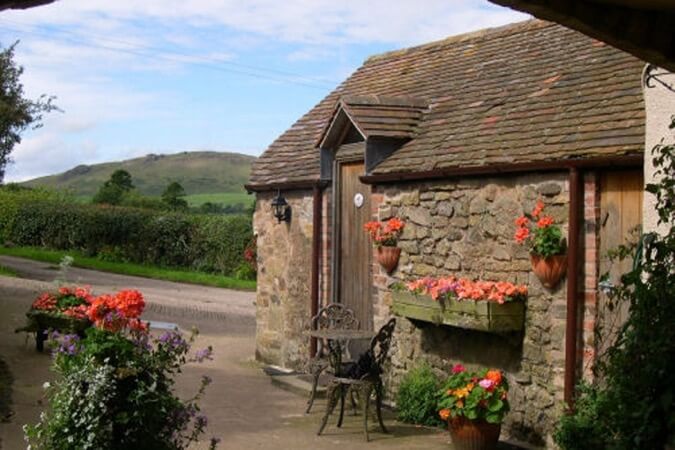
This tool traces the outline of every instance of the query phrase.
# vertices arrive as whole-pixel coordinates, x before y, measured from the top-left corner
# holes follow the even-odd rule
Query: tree
[[[118,187],[125,192],[131,191],[134,187],[131,175],[127,171],[122,169],[118,169],[112,174],[108,183]]]
[[[126,170],[118,169],[111,176],[99,189],[93,199],[93,203],[102,204],[119,205],[122,201],[125,195],[134,189],[131,175]]]
[[[0,48],[0,185],[4,178],[6,165],[11,162],[10,155],[15,145],[21,142],[21,134],[28,128],[35,129],[41,127],[43,114],[59,109],[52,103],[55,97],[43,95],[36,100],[31,100],[25,97],[23,86],[20,79],[24,69],[14,62],[14,51],[18,41],[5,49]]]
[[[175,210],[182,210],[186,209],[188,205],[186,201],[183,197],[186,195],[184,189],[180,183],[174,181],[170,183],[162,194],[162,201],[168,205],[170,209]]]

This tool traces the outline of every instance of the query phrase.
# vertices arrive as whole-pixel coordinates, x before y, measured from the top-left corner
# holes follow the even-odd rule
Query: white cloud
[[[49,175],[63,171],[82,163],[94,161],[101,156],[97,144],[91,141],[83,140],[74,144],[66,142],[63,137],[53,132],[47,132],[38,134],[23,139],[22,143],[16,147],[12,155],[14,162],[7,166],[5,181],[10,182],[18,182],[44,175]]]
[[[508,9],[495,7],[484,0],[343,0],[338,2],[331,0],[61,0],[49,5],[22,11],[4,11],[0,19],[0,38],[5,45],[22,35],[26,37],[17,50],[17,60],[27,68],[23,78],[27,93],[32,97],[45,93],[56,95],[65,114],[53,113],[46,119],[44,128],[27,136],[12,154],[17,164],[8,168],[7,178],[17,180],[64,170],[83,162],[88,163],[148,153],[157,150],[140,148],[135,142],[108,142],[94,133],[106,124],[152,118],[176,117],[174,93],[164,91],[150,83],[136,87],[128,75],[152,74],[154,78],[186,73],[191,65],[222,65],[225,70],[252,72],[240,64],[241,55],[286,44],[284,59],[293,65],[316,60],[316,73],[297,77],[296,81],[325,79],[327,73],[346,75],[355,69],[344,55],[353,46],[384,45],[393,48],[419,44],[464,32],[521,20],[527,17]],[[324,69],[324,61],[332,61],[332,67]]]
[[[10,20],[20,20],[24,23],[74,25],[84,30],[115,31],[134,29],[134,25],[149,19],[168,26],[180,24],[198,27],[228,27],[234,30],[257,34],[289,42],[329,45],[369,41],[394,43],[404,45],[420,43],[467,31],[520,20],[528,16],[489,4],[486,0],[437,0],[411,1],[371,0],[367,2],[360,0],[345,0],[338,2],[330,0],[251,0],[244,2],[237,0],[145,0],[141,2],[134,0],[67,0],[25,12],[6,13]],[[129,33],[122,36],[127,39]]]

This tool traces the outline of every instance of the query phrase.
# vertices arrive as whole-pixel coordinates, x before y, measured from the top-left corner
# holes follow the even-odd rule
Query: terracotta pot
[[[401,249],[397,247],[389,246],[382,246],[377,248],[377,259],[381,266],[385,269],[387,273],[391,273],[396,267],[398,263],[400,255]]]
[[[567,265],[567,255],[558,255],[550,256],[545,258],[539,255],[531,254],[530,257],[533,271],[537,276],[545,287],[551,289],[555,287],[565,273]]]
[[[483,421],[475,420],[477,421],[470,420],[463,417],[457,417],[449,420],[448,425],[454,449],[457,450],[492,450],[496,449],[501,429],[501,424],[494,424]]]

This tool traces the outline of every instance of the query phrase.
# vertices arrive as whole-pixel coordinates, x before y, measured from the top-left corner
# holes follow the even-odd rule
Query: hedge
[[[24,199],[20,202],[2,202],[3,196],[0,192],[0,215],[5,218],[0,224],[0,237],[14,245],[40,247],[59,250],[78,250],[88,255],[116,261],[124,261],[168,267],[179,267],[232,276],[242,264],[246,264],[243,253],[252,236],[251,218],[247,216],[220,216],[185,214],[121,207],[77,204],[41,198]]]
[[[71,197],[65,194],[53,191],[41,189],[33,189],[27,188],[14,184],[10,184],[0,187],[0,244],[8,239],[6,233],[13,225],[19,206],[28,202],[39,201],[49,201],[59,203],[64,203],[72,201]]]

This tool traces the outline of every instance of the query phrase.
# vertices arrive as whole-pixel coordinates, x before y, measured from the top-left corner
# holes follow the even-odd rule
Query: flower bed
[[[524,302],[527,295],[527,287],[504,282],[474,281],[462,278],[446,277],[442,278],[425,278],[406,284],[408,291],[394,291],[392,309],[398,315],[412,319],[463,328],[489,332],[502,332],[522,330],[524,323],[525,306]]]

